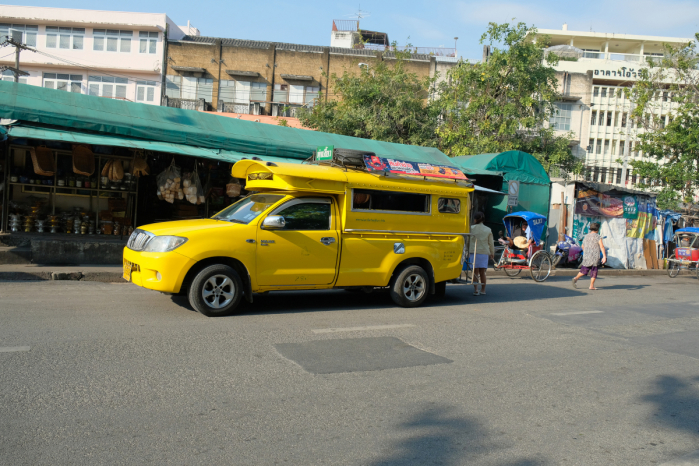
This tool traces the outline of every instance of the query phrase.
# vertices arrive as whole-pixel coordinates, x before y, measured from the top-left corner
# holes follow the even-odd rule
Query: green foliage
[[[299,119],[304,126],[325,132],[398,143],[428,146],[437,146],[437,138],[435,132],[438,122],[439,108],[427,98],[429,89],[433,87],[436,78],[421,78],[407,69],[405,59],[408,54],[395,51],[396,59],[387,59],[368,66],[361,66],[358,74],[345,71],[341,76],[331,75],[333,95],[326,102],[322,94],[312,109],[300,111]]]
[[[642,69],[637,83],[630,89],[626,90],[627,97],[635,106],[630,114],[639,132],[636,136],[636,151],[642,151],[647,160],[633,160],[629,163],[638,179],[636,186],[642,189],[653,189],[658,191],[658,205],[663,208],[677,208],[679,202],[691,202],[699,186],[699,78],[697,48],[699,37],[697,32],[696,40],[680,47],[665,45],[665,57],[655,59],[651,66]],[[657,108],[662,104],[666,109],[669,101],[674,108],[670,114],[668,125],[654,115]]]
[[[481,37],[481,43],[491,44],[491,54],[486,63],[461,62],[449,72],[449,78],[440,88],[440,106],[445,110],[444,123],[436,130],[441,139],[440,149],[452,156],[499,152],[516,149],[531,153],[539,159],[548,171],[554,168],[573,171],[580,170],[580,164],[572,154],[569,144],[572,135],[557,135],[553,129],[545,127],[557,110],[556,106],[558,82],[552,65],[557,64],[558,58],[554,53],[545,58],[544,49],[548,43],[548,38],[540,36],[535,43],[536,28],[520,23],[515,25],[490,23],[487,32]]]
[[[277,118],[276,121],[277,121],[277,125],[280,126],[288,127],[289,126],[288,121],[282,118]]]

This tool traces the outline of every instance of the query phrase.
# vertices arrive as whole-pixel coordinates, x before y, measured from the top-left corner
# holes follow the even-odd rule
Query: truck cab
[[[235,312],[242,298],[252,302],[254,293],[285,290],[388,288],[394,301],[402,307],[420,306],[429,294],[443,294],[447,281],[459,277],[463,262],[464,236],[468,231],[470,183],[433,180],[423,177],[402,177],[323,165],[309,165],[243,160],[233,165],[232,176],[246,180],[246,189],[254,193],[207,219],[167,222],[143,226],[133,232],[124,251],[124,278],[142,287],[169,293],[186,293],[193,308],[207,316],[229,315]]]

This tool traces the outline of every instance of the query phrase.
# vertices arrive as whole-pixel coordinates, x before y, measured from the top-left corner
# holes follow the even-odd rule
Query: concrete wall
[[[208,103],[212,109],[218,110],[220,82],[226,80],[265,83],[267,87],[265,114],[271,114],[274,84],[301,85],[311,87],[319,87],[325,98],[335,98],[330,77],[333,73],[340,76],[345,72],[357,76],[361,71],[360,62],[371,66],[381,61],[393,62],[392,60],[377,52],[357,51],[350,49],[344,50],[336,48],[274,43],[268,42],[237,41],[240,45],[230,45],[228,39],[200,38],[198,40],[170,41],[168,45],[168,60],[166,74],[185,76],[189,72],[177,72],[172,66],[202,68],[206,71],[200,76],[214,80],[212,101]],[[420,77],[433,76],[438,69],[443,80],[447,71],[454,63],[438,63],[435,57],[423,56],[415,56],[407,61],[406,68]],[[311,81],[297,81],[284,78],[281,74],[308,76],[312,77]],[[225,70],[234,70],[258,73],[255,77],[230,75]]]

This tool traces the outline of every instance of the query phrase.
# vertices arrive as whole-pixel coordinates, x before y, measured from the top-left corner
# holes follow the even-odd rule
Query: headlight
[[[155,236],[148,242],[144,250],[146,252],[168,252],[173,250],[185,243],[188,239],[186,238],[174,236]]]

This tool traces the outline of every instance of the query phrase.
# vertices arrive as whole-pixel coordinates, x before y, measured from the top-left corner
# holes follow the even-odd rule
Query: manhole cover
[[[284,343],[275,345],[276,349],[285,357],[295,362],[309,372],[316,374],[323,374],[370,371],[448,363],[454,362],[446,358],[416,348],[395,337],[374,337],[367,338],[320,340],[301,343]]]

